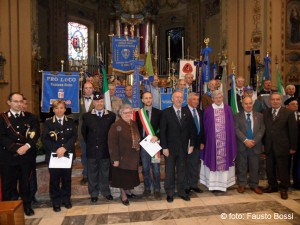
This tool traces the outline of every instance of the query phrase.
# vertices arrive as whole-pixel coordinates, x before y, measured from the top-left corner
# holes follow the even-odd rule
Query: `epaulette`
[[[46,118],[46,120],[51,120],[52,118],[51,116],[50,118]]]

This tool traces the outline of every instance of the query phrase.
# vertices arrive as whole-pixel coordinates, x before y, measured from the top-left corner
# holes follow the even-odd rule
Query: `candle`
[[[170,51],[170,36],[168,36],[168,58],[170,59],[171,58]]]
[[[157,36],[155,36],[155,57],[157,60]]]
[[[182,59],[184,59],[184,37],[182,37]]]
[[[99,36],[97,32],[96,47],[97,45],[96,49],[97,47],[97,57],[99,57]]]

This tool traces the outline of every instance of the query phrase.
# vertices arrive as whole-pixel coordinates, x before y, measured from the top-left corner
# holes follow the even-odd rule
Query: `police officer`
[[[97,202],[98,198],[99,192],[108,200],[113,200],[109,187],[109,180],[110,158],[108,147],[108,132],[111,126],[116,120],[116,115],[112,112],[104,108],[104,96],[98,92],[94,92],[93,103],[94,109],[90,112],[84,114],[82,120],[83,120],[81,129],[83,138],[86,143],[87,149],[86,153],[87,157],[88,179],[88,188],[92,203]]]
[[[17,179],[19,179],[19,193],[23,201],[24,207],[24,213],[28,216],[34,215],[34,212],[31,206],[30,177],[35,164],[36,152],[36,143],[40,134],[40,130],[39,123],[36,117],[32,113],[22,111],[23,101],[23,95],[17,92],[13,92],[8,97],[7,103],[10,107],[9,111],[5,112],[0,115],[0,145],[1,147],[0,153],[2,180],[2,197],[3,201],[8,201],[13,200],[12,191],[14,190],[13,186],[17,183]]]
[[[70,157],[69,153],[73,153],[73,161],[75,158],[75,144],[77,137],[77,129],[74,120],[65,116],[66,106],[65,102],[61,100],[57,100],[52,103],[53,111],[55,115],[45,121],[43,134],[42,139],[43,144],[46,151],[46,161],[49,162],[50,160],[51,153],[56,153],[55,156],[60,158],[61,157]],[[63,204],[67,209],[72,208],[71,199],[71,183],[72,165],[71,168],[49,168],[50,178],[50,196],[52,203],[54,212],[58,212],[61,211],[60,205]]]

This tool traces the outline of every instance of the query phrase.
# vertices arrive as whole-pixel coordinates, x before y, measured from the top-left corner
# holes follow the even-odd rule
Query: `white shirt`
[[[219,106],[214,103],[212,105],[213,109],[223,109],[224,107],[224,103],[223,103],[220,105]]]
[[[91,104],[93,100],[93,96],[85,96],[84,98],[84,103],[86,112],[88,112]],[[91,99],[86,99],[85,97],[91,97]]]

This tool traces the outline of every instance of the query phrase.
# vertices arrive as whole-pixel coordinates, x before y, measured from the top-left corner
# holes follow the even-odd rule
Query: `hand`
[[[17,151],[18,154],[20,155],[24,155],[27,151],[29,149],[27,145],[24,145],[20,147]]]
[[[163,155],[167,157],[169,156],[169,149],[163,149]]]
[[[191,154],[193,151],[194,147],[192,146],[191,145],[188,149],[188,154]]]
[[[158,138],[157,136],[153,136],[150,141],[150,142],[154,143],[157,142]]]
[[[57,157],[59,158],[64,156],[64,154],[66,151],[67,150],[63,147],[61,147],[57,149],[56,154],[57,152]]]
[[[205,145],[204,144],[200,144],[200,150],[204,150]]]
[[[255,142],[254,140],[248,140],[248,139],[243,143],[247,146],[246,147],[250,148],[254,147],[256,143]]]
[[[290,154],[295,154],[296,152],[296,150],[291,149],[289,150]]]
[[[119,165],[119,161],[114,161],[112,165],[115,167],[118,167]]]

